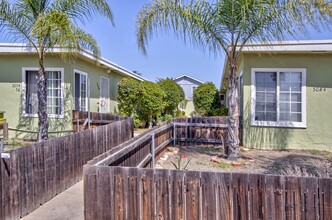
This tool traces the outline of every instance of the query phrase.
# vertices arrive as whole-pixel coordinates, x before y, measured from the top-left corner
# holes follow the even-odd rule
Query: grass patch
[[[315,156],[321,156],[326,157],[330,156],[331,153],[327,151],[314,150],[310,150],[309,153]]]
[[[226,169],[232,167],[232,165],[228,163],[222,162],[217,166],[222,169]]]

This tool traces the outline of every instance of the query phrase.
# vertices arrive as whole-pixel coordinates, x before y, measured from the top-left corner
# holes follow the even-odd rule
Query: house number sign
[[[313,87],[313,92],[326,92],[327,90],[327,88],[325,87]]]
[[[15,84],[12,84],[12,88],[17,92],[20,92],[21,90],[21,84],[17,83],[13,83]]]

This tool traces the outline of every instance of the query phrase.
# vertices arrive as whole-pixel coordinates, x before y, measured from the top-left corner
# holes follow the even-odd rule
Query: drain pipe
[[[88,86],[87,84],[88,90],[88,95],[87,93],[88,97],[88,129],[90,129],[90,112],[91,114],[90,109],[90,77],[88,77],[88,83],[87,81]]]

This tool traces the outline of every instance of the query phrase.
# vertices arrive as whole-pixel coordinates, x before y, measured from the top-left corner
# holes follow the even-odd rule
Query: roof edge
[[[177,80],[181,78],[186,77],[198,82],[202,84],[204,83],[204,82],[193,77],[186,74],[182,74],[184,75],[181,75],[175,78],[175,80]]]
[[[116,64],[109,60],[101,56],[97,59],[93,54],[92,52],[86,50],[80,49],[81,50],[77,50],[77,53],[89,59],[97,62],[107,67],[118,71],[122,74],[136,79],[140,81],[144,81],[147,80],[143,77],[117,64]],[[34,53],[36,52],[32,46],[27,44],[21,43],[0,43],[0,53]],[[52,54],[53,53],[57,53],[66,52],[66,48],[55,47],[51,49]]]

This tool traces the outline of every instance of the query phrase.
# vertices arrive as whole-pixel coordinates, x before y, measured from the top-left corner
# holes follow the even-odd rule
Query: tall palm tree
[[[260,41],[270,42],[273,40],[278,40],[285,39],[285,36],[289,34],[295,36],[296,31],[307,33],[308,24],[318,28],[328,25],[331,14],[327,4],[322,0],[313,1],[293,0],[213,0],[209,1],[201,0],[152,0],[152,3],[144,6],[139,13],[137,23],[137,42],[140,49],[146,54],[146,45],[151,36],[160,29],[166,31],[173,30],[176,35],[185,41],[189,40],[193,44],[213,53],[219,53],[224,52],[229,60],[229,71],[228,75],[229,83],[228,104],[229,108],[227,146],[225,151],[228,155],[228,159],[237,159],[239,155],[238,147],[239,145],[239,136],[238,132],[239,124],[239,106],[238,83],[236,73],[239,56],[244,46],[249,43]]]
[[[83,22],[91,19],[94,14],[99,14],[105,17],[113,23],[113,17],[111,9],[106,0],[17,0],[12,3],[6,0],[0,0],[0,33],[6,33],[12,40],[16,41],[25,42],[34,48],[38,56],[39,64],[39,70],[37,75],[38,93],[38,141],[49,139],[48,138],[47,92],[47,76],[44,67],[45,52],[51,52],[54,47],[66,48],[66,52],[61,54],[63,57],[68,56],[75,56],[76,52],[81,49],[91,50],[97,56],[99,56],[99,49],[95,40],[92,36],[76,26],[77,22]]]

